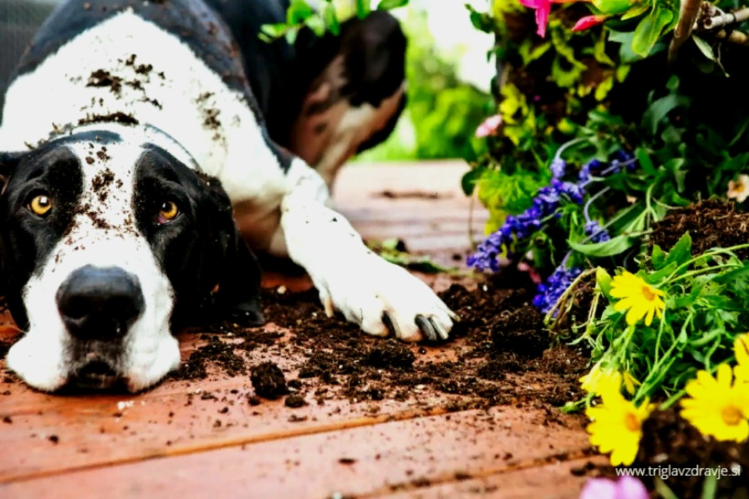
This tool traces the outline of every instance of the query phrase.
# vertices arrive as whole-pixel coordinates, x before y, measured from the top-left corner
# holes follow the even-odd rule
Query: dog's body
[[[133,392],[151,385],[179,364],[179,350],[171,329],[196,320],[209,309],[252,325],[263,322],[258,300],[259,268],[235,228],[231,210],[252,249],[292,259],[309,272],[328,314],[338,310],[368,333],[383,336],[391,332],[405,340],[447,338],[454,316],[425,284],[370,252],[347,221],[330,208],[329,189],[338,168],[353,154],[386,138],[403,106],[403,37],[394,19],[382,14],[345,24],[341,39],[304,37],[292,47],[282,42],[267,44],[258,39],[259,26],[284,20],[286,4],[278,0],[118,0],[70,0],[53,14],[21,61],[18,72],[7,93],[0,138],[1,163],[6,180],[0,206],[3,271],[13,318],[28,332],[8,353],[8,365],[34,387],[53,391],[72,381],[105,386],[122,379]]]

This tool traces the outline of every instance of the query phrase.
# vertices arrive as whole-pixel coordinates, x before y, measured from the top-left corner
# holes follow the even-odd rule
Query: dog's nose
[[[56,297],[59,312],[71,335],[84,340],[112,340],[121,338],[142,313],[145,307],[143,295],[137,277],[117,267],[100,268],[86,265],[72,273],[63,283],[58,290]]]

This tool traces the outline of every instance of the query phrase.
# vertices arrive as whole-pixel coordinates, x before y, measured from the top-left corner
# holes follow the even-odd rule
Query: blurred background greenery
[[[494,45],[492,36],[474,30],[465,3],[486,9],[486,0],[464,2],[459,0],[439,0],[439,5],[433,0],[411,0],[409,6],[392,12],[400,19],[409,41],[407,57],[408,106],[392,136],[381,145],[358,156],[354,162],[371,162],[458,158],[472,159],[483,151],[486,142],[475,139],[474,134],[477,126],[488,116],[496,114],[496,104],[490,94],[489,85],[496,72],[494,63],[486,57]],[[353,15],[353,0],[341,0],[338,7],[342,18]]]

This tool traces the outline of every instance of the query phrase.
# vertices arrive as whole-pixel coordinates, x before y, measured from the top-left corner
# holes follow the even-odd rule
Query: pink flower
[[[583,31],[589,29],[602,23],[610,16],[602,15],[590,15],[579,19],[572,29],[573,32]]]
[[[523,6],[536,10],[536,22],[538,27],[537,34],[543,38],[545,34],[552,3],[573,3],[579,1],[591,1],[589,0],[519,0]]]
[[[633,477],[628,476],[624,476],[615,482],[611,480],[600,478],[592,479],[587,482],[581,494],[580,499],[649,499],[649,493],[641,481]]]
[[[475,136],[478,138],[483,138],[487,137],[491,135],[496,135],[497,131],[499,127],[502,123],[502,119],[501,115],[495,115],[488,118],[476,129]]]
[[[551,0],[520,0],[520,3],[526,7],[535,9],[536,13],[535,14],[537,26],[538,27],[537,34],[543,38],[545,35],[549,15],[551,11]]]

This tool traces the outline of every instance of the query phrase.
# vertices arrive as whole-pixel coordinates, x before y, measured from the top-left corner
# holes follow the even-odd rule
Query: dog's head
[[[236,231],[229,199],[218,181],[200,174],[162,147],[149,143],[134,144],[111,132],[89,131],[54,140],[30,152],[0,154],[0,167],[3,178],[0,205],[1,265],[7,303],[15,320],[26,333],[8,352],[7,365],[33,387],[50,391],[72,384],[105,388],[121,382],[132,392],[152,385],[179,365],[178,341],[170,334],[173,328],[190,324],[216,309],[250,325],[263,322],[258,299],[260,274],[256,261]]]

